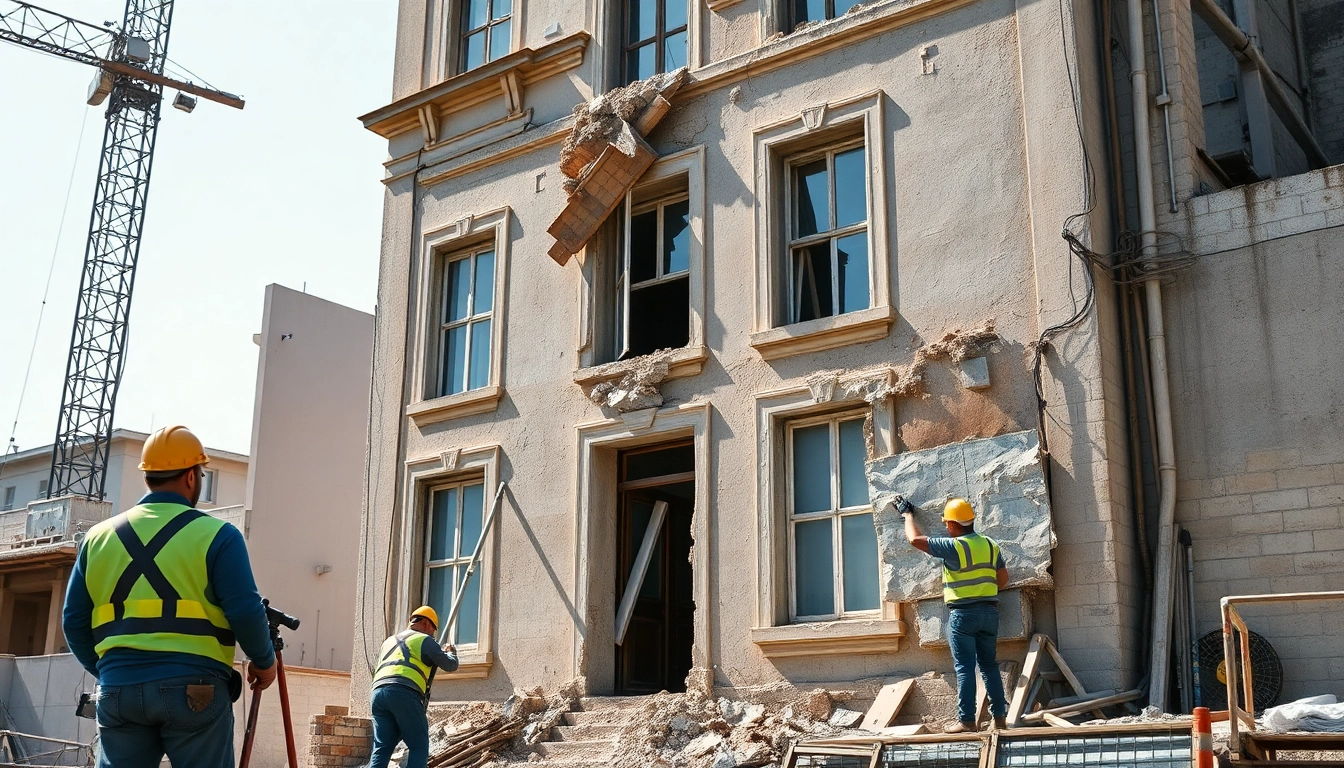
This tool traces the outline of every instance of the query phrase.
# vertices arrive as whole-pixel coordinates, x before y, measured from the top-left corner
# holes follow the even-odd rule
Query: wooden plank
[[[929,729],[922,723],[908,725],[890,726],[882,728],[877,731],[881,736],[909,736],[927,733]]]
[[[1076,727],[1075,724],[1063,718],[1045,711],[1042,715],[1043,720],[1053,726],[1059,727],[1072,728]]]
[[[1032,713],[1024,716],[1023,720],[1027,722],[1040,722],[1046,713],[1062,716],[1067,716],[1081,713],[1093,709],[1134,700],[1140,697],[1143,693],[1141,689],[1135,689],[1120,694],[1094,699],[1039,712]]]
[[[1031,713],[1037,704],[1040,693],[1046,682],[1044,678],[1038,676],[1034,682],[1027,696],[1026,710]]]
[[[1039,666],[1043,643],[1049,640],[1042,634],[1035,634],[1031,639],[1021,672],[1018,677],[1008,711],[1007,720],[1010,725],[1017,725],[1021,720],[1023,712],[1027,704],[1027,695],[1036,675]]]
[[[883,686],[868,710],[860,727],[866,730],[877,730],[889,726],[898,714],[916,684],[914,677]]]
[[[650,519],[627,581],[626,587],[616,615],[615,626],[615,645],[621,645],[633,614],[634,607],[653,554],[653,548],[659,536],[668,507],[665,501],[660,500],[654,503]]]
[[[1106,689],[1104,690],[1096,691],[1083,695],[1079,695],[1059,697],[1054,699],[1049,702],[1047,708],[1053,708],[1087,701],[1096,698],[1113,695],[1120,693],[1121,691],[1117,689]]]

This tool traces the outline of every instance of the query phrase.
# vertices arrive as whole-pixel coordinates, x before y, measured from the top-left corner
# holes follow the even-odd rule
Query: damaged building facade
[[[951,670],[937,598],[899,553],[881,491],[902,488],[930,511],[958,487],[979,496],[990,535],[1031,541],[1016,553],[1004,606],[1001,656],[1020,658],[1033,631],[1050,634],[1088,690],[1133,688],[1150,669],[1150,594],[1175,522],[1238,547],[1261,532],[1199,528],[1189,509],[1215,509],[1232,487],[1212,480],[1255,470],[1214,463],[1203,418],[1228,423],[1236,406],[1201,404],[1199,377],[1223,369],[1201,358],[1194,327],[1213,333],[1198,276],[1225,280],[1197,247],[1253,249],[1280,231],[1249,229],[1245,244],[1222,243],[1213,201],[1271,194],[1239,187],[1234,150],[1204,151],[1201,47],[1190,2],[1112,3],[987,0],[884,0],[863,4],[770,0],[588,0],[401,0],[392,102],[360,119],[389,142],[351,702],[363,711],[378,646],[423,602],[446,614],[458,591],[459,671],[435,678],[435,699],[501,699],[520,686],[556,690],[577,677],[588,695],[741,688],[784,681],[803,687]],[[1149,27],[1141,49],[1154,72],[1163,51],[1173,155],[1156,127],[1145,153],[1135,146],[1125,23],[1131,10]],[[1148,360],[1154,305],[1143,306],[1144,281],[1170,284],[1165,294],[1176,453],[1167,456]],[[1320,176],[1307,237],[1328,239],[1344,207],[1337,173],[1298,168]],[[1271,473],[1308,463],[1291,425],[1260,446],[1242,429],[1230,450],[1279,456]],[[1196,599],[1207,623],[1231,577],[1213,579],[1196,549]],[[1173,485],[1171,468],[1199,454],[1208,485]],[[1340,528],[1338,501],[1301,528],[1308,537]],[[1311,408],[1341,394],[1340,360],[1320,363],[1333,378]],[[1164,213],[1149,224],[1140,184],[1151,177]],[[1315,432],[1339,463],[1344,445],[1335,422]],[[1141,223],[1176,237],[1127,238]],[[1161,49],[1150,39],[1155,8],[1165,35]],[[1239,505],[1278,487],[1237,491]],[[1315,569],[1325,588],[1344,566]]]

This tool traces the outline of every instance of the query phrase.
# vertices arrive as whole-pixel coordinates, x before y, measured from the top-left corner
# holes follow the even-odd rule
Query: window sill
[[[766,361],[882,339],[887,336],[894,319],[894,312],[890,306],[879,306],[855,312],[788,325],[751,334],[749,343]]]
[[[906,634],[905,621],[898,619],[883,619],[876,616],[870,619],[849,620],[757,628],[751,629],[751,640],[767,658],[897,653],[900,639]]]
[[[419,427],[443,421],[492,411],[496,409],[503,396],[503,388],[497,384],[478,389],[423,401],[406,406],[405,414]]]
[[[587,388],[602,382],[619,380],[628,373],[639,368],[641,363],[650,358],[658,356],[658,352],[625,360],[579,369],[574,373],[574,383]],[[668,362],[669,370],[666,379],[691,377],[700,374],[709,355],[707,346],[688,346],[665,353]]]
[[[453,673],[440,673],[435,676],[435,683],[446,681],[473,679],[483,679],[488,677],[494,662],[493,652],[465,652],[459,655],[459,668]]]

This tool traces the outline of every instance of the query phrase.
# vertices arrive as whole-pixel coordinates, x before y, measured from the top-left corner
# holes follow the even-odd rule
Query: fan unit
[[[1282,664],[1275,650],[1264,637],[1254,632],[1248,632],[1248,638],[1252,677],[1254,685],[1254,711],[1260,712],[1276,703],[1282,689]],[[1200,669],[1200,691],[1203,704],[1213,710],[1228,709],[1224,655],[1223,635],[1221,630],[1215,630],[1201,637],[1198,643],[1198,650]],[[1237,660],[1238,672],[1242,670],[1241,661]]]

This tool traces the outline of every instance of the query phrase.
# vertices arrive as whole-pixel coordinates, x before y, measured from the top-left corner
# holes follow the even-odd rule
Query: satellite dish
[[[1271,644],[1262,636],[1252,631],[1247,634],[1250,656],[1255,712],[1261,712],[1276,703],[1282,690],[1283,674],[1281,661]],[[1198,643],[1200,671],[1200,690],[1203,704],[1213,710],[1228,710],[1226,682],[1226,665],[1224,657],[1223,634],[1221,630],[1214,630],[1202,636]],[[1241,661],[1237,660],[1238,670],[1242,670]]]

